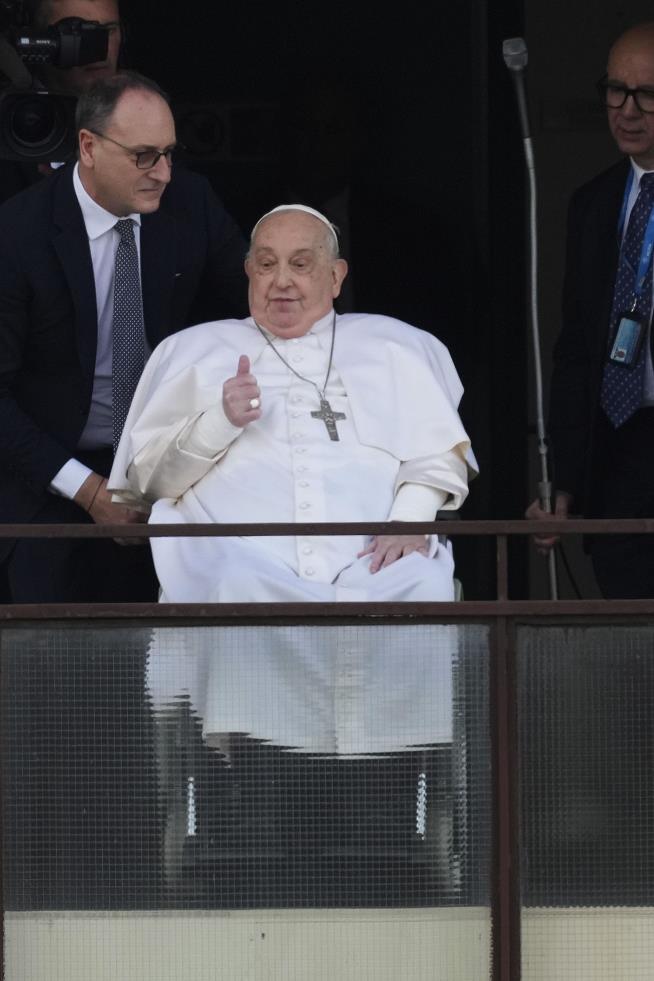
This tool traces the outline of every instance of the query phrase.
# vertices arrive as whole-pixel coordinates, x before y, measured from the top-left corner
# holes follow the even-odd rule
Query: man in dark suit
[[[112,334],[112,287],[119,236],[114,227],[118,218],[132,216],[139,256],[146,354],[166,335],[199,320],[241,315],[245,308],[244,245],[239,230],[202,178],[171,167],[176,132],[168,103],[156,84],[129,72],[98,81],[81,98],[78,107],[79,159],[76,167],[68,167],[5,203],[0,212],[0,512],[6,522],[68,522],[127,523],[140,520],[140,516],[111,502],[104,479],[111,468]],[[156,598],[147,549],[81,539],[77,542],[25,540],[14,545],[7,565],[12,598],[17,602],[144,600]],[[6,556],[10,543],[0,543]]]
[[[598,86],[607,107],[609,127],[618,147],[628,157],[575,192],[569,208],[562,330],[555,346],[549,421],[556,489],[554,518],[564,518],[574,511],[588,517],[654,517],[654,455],[651,450],[654,433],[654,373],[651,354],[652,262],[647,250],[654,232],[648,173],[654,170],[654,22],[628,29],[614,44],[609,54],[607,74]],[[598,585],[604,597],[644,598],[654,596],[654,542],[642,536],[596,536],[588,544]],[[543,534],[535,542],[546,553],[557,539]],[[527,511],[527,517],[549,518],[535,501]],[[635,234],[629,225],[632,215],[639,228]],[[627,346],[632,340],[636,347],[630,354]],[[629,255],[629,239],[635,240]]]
[[[163,337],[195,321],[240,314],[246,305],[242,236],[205,181],[172,165],[176,131],[167,101],[155,83],[131,73],[119,73],[98,81],[81,96],[78,106],[79,160],[6,202],[0,210],[0,514],[4,522],[130,523],[141,516],[112,503],[105,489],[115,442],[115,339],[121,336],[118,256],[123,241],[116,220],[131,228],[136,286],[129,298],[141,311],[138,335],[145,356]],[[153,725],[143,694],[143,670],[148,634],[129,629],[79,634],[63,652],[50,632],[24,632],[8,646],[4,678],[16,707],[5,735],[12,761],[6,819],[10,906],[24,908],[122,907],[157,902],[159,842],[155,784],[152,777]],[[157,588],[147,544],[127,548],[109,540],[2,540],[14,602],[50,602],[155,600]]]

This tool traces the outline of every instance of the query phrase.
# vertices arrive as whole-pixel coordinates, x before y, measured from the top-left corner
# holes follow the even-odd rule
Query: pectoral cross
[[[320,397],[320,410],[311,412],[311,417],[320,419],[324,422],[330,437],[331,441],[338,441],[339,437],[336,425],[336,420],[341,420],[346,418],[345,414],[341,412],[334,412],[330,404],[327,399]]]

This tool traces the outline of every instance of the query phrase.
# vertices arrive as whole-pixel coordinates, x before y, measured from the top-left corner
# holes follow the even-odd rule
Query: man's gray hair
[[[79,96],[76,111],[76,130],[86,129],[103,135],[119,100],[127,91],[143,91],[153,93],[161,97],[169,105],[171,100],[156,82],[136,72],[130,71],[121,71],[112,76],[99,79]]]

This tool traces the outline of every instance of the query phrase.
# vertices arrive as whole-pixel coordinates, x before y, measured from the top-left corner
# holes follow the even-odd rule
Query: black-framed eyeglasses
[[[622,84],[610,82],[605,74],[597,83],[597,90],[604,105],[608,108],[622,108],[628,97],[632,97],[637,108],[643,113],[654,113],[654,88],[642,87],[630,88]]]
[[[122,149],[132,157],[138,169],[151,169],[155,167],[159,161],[161,157],[165,158],[168,165],[172,166],[174,153],[178,148],[178,146],[170,147],[162,151],[154,149],[138,150],[126,146],[105,134],[93,130],[89,130],[95,135],[116,145]]]

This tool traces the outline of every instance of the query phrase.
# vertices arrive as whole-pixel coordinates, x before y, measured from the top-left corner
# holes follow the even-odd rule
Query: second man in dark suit
[[[651,336],[654,222],[654,23],[645,23],[626,31],[610,49],[606,75],[597,85],[606,107],[610,132],[626,158],[579,189],[572,197],[569,212],[562,329],[555,347],[550,408],[550,427],[556,488],[556,518],[575,512],[586,517],[654,517],[654,456],[650,450],[654,436],[654,375]],[[644,536],[598,535],[589,543],[596,579],[604,597],[654,598],[654,543]],[[556,540],[544,535],[536,541],[545,552]],[[528,517],[546,517],[535,501],[528,510]]]

